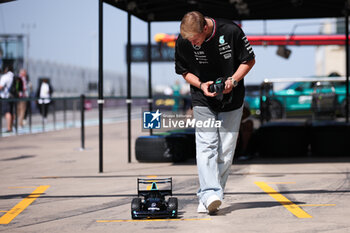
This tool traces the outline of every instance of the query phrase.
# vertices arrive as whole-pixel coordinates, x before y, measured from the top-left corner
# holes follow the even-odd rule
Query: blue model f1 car
[[[132,219],[151,218],[176,218],[178,213],[178,199],[174,197],[170,197],[166,202],[165,196],[172,195],[172,178],[154,179],[142,179],[138,178],[137,181],[138,197],[133,199],[131,205],[131,215]],[[158,184],[169,184],[171,189],[158,189]],[[146,184],[147,186],[146,190],[140,190],[140,184]],[[144,200],[140,199],[144,196]]]

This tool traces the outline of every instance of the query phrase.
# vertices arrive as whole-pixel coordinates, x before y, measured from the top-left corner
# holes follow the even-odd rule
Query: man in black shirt
[[[191,92],[194,117],[196,121],[204,121],[211,119],[222,122],[220,127],[215,128],[198,127],[204,124],[197,124],[196,131],[197,166],[199,175],[200,187],[197,194],[199,198],[198,212],[206,212],[213,213],[217,211],[223,199],[224,189],[232,162],[237,139],[244,101],[244,76],[248,73],[255,63],[255,55],[242,29],[233,22],[228,20],[205,17],[199,12],[188,12],[183,18],[180,27],[180,34],[177,40],[175,50],[175,65],[176,73],[180,74],[191,86]],[[210,92],[209,87],[219,77],[224,78],[224,88],[223,93]]]

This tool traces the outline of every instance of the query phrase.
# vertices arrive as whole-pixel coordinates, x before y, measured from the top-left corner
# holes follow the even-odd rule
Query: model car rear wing
[[[138,196],[143,196],[147,195],[151,192],[159,192],[163,195],[168,195],[172,196],[172,179],[171,177],[169,178],[138,178],[137,180],[137,184]],[[168,187],[167,189],[159,189],[158,186],[160,184],[170,184],[168,185],[164,185]],[[147,185],[146,188],[147,189],[140,189],[140,185],[144,185],[142,184]]]

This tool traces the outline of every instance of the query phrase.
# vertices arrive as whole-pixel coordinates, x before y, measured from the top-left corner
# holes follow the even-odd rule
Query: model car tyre
[[[283,116],[283,108],[280,102],[276,100],[273,100],[273,99],[269,101],[269,111],[271,119],[281,119]]]
[[[140,211],[142,207],[141,198],[135,198],[132,200],[131,207],[131,213],[132,219],[136,219],[137,218],[134,214],[133,212],[136,211]]]
[[[174,197],[170,197],[168,201],[168,211],[172,213],[172,216],[170,217],[175,218],[177,217],[178,209],[178,199]]]
[[[164,136],[165,135],[148,136],[144,136],[137,138],[135,145],[135,149],[136,159],[141,162],[177,162],[184,161],[187,157],[186,158],[187,152],[187,147],[185,147],[186,143],[186,136],[183,135],[171,134]]]

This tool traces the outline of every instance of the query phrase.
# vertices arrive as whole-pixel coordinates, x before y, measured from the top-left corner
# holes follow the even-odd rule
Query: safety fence
[[[0,100],[0,116],[2,116],[0,120],[0,137],[19,135],[26,134],[39,133],[70,128],[75,128],[80,127],[82,130],[82,148],[84,143],[84,126],[98,125],[98,111],[97,96],[88,96],[82,95],[71,97],[57,97],[51,98],[46,110],[44,105],[39,103],[39,98],[1,99]],[[120,96],[104,96],[103,121],[105,123],[119,122],[127,120],[127,110],[126,97]],[[182,112],[191,107],[190,96],[181,96],[177,97],[160,95],[154,97],[152,100],[153,107],[165,111],[171,111]],[[149,101],[148,97],[143,96],[133,97],[131,115],[132,119],[141,118],[141,111],[149,109]],[[7,132],[7,122],[4,116],[9,104],[11,104],[13,115],[13,126],[11,132]],[[25,106],[25,115],[22,122],[20,111],[20,105]],[[47,117],[43,112],[47,111]]]

